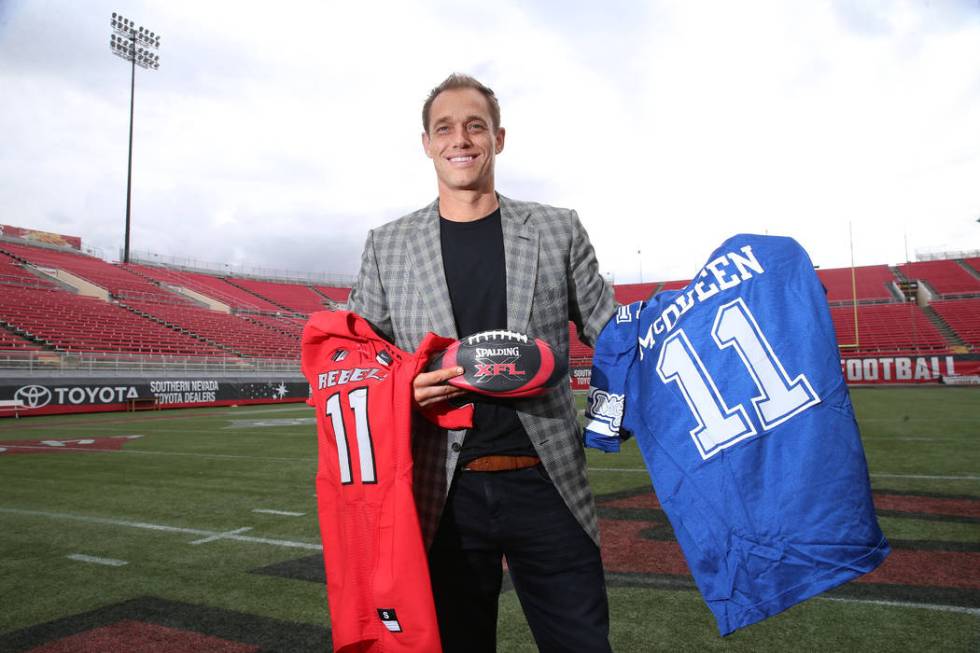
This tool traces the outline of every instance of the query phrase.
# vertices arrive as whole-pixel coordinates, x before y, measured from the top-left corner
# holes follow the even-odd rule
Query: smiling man
[[[587,480],[579,427],[569,385],[564,383],[549,394],[532,399],[509,400],[469,397],[476,403],[472,430],[444,432],[419,419],[413,425],[414,489],[423,535],[429,548],[430,570],[443,647],[448,652],[494,651],[503,557],[540,651],[608,651],[608,611],[594,499]],[[349,306],[402,349],[413,351],[428,331],[455,338],[490,329],[510,329],[543,338],[566,360],[569,349],[569,321],[574,321],[583,340],[591,344],[615,310],[611,289],[600,276],[593,249],[575,211],[509,199],[495,192],[494,164],[506,141],[494,92],[470,76],[453,74],[431,92],[424,106],[422,144],[435,169],[439,196],[431,205],[370,232]],[[414,399],[421,406],[454,398],[463,392],[444,382],[462,369],[421,373],[414,380]]]

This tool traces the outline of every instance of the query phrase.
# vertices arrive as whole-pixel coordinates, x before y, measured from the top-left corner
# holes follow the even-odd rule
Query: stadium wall
[[[306,381],[292,376],[282,376],[255,378],[218,377],[202,375],[182,377],[83,377],[77,378],[55,377],[29,377],[13,380],[0,380],[0,400],[20,400],[25,407],[18,414],[26,416],[33,415],[134,410],[141,408],[176,408],[299,402],[307,400],[309,387]]]
[[[897,355],[869,356],[841,359],[841,368],[849,385],[924,384],[953,384],[959,382],[967,383],[972,379],[980,379],[980,354],[964,354],[962,355],[907,356]],[[590,367],[576,367],[571,370],[573,390],[587,390],[590,382]]]

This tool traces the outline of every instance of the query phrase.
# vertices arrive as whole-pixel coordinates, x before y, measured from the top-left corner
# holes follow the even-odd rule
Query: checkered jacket
[[[552,346],[557,356],[567,358],[569,349],[569,319],[575,323],[583,340],[592,344],[614,311],[613,293],[599,274],[593,247],[575,211],[499,197],[506,264],[508,328],[542,338]],[[349,299],[349,309],[365,318],[402,349],[413,352],[428,331],[458,339],[442,258],[438,206],[438,199],[429,206],[368,232],[359,275]],[[597,544],[599,537],[594,498],[586,478],[585,459],[576,413],[569,385],[565,384],[544,396],[515,402],[518,415],[553,482],[573,514]],[[427,545],[432,543],[467,431],[444,431],[417,417],[413,426],[414,488],[421,526]]]

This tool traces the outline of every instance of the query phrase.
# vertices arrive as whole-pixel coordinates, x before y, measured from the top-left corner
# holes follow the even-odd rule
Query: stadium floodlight
[[[137,26],[135,22],[113,11],[110,21],[112,31],[109,44],[113,54],[131,63],[131,97],[127,186],[124,263],[129,263],[130,243],[132,160],[135,82],[135,70],[136,66],[149,70],[159,70],[159,57],[153,50],[160,47],[160,35],[142,26]]]

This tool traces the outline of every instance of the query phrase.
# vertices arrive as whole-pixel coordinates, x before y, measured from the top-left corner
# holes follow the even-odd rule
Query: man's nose
[[[469,138],[469,134],[465,126],[459,126],[453,130],[453,147],[467,147],[471,144],[471,140]]]

